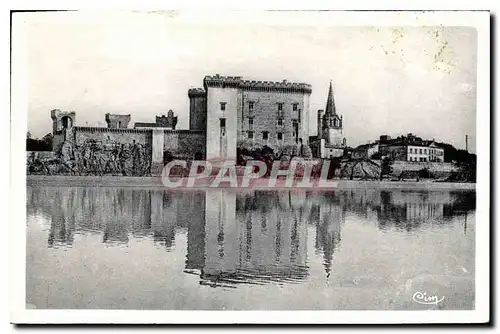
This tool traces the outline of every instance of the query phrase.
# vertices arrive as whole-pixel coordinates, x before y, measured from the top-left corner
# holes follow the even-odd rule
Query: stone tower
[[[73,111],[62,111],[58,109],[53,109],[55,110],[51,110],[51,118],[53,122],[53,135],[60,133],[64,130],[69,129],[70,129],[74,126],[76,117],[76,113]]]
[[[332,82],[330,84],[327,101],[325,113],[322,118],[322,134],[321,138],[325,140],[327,144],[338,147],[341,147],[343,143],[342,134],[343,136],[343,126],[342,117],[337,114],[334,100]]]
[[[121,128],[127,128],[129,123],[131,119],[131,114],[123,115],[106,113],[105,115],[105,119],[109,128],[114,128],[112,129]]]
[[[188,95],[190,102],[190,113],[189,130],[199,130],[206,131],[207,109],[206,91],[202,88],[188,89]]]

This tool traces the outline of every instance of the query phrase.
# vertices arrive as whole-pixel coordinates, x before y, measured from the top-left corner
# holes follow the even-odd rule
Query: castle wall
[[[152,149],[151,164],[151,171],[152,175],[161,175],[163,167],[163,163],[164,141],[164,134],[163,130],[152,130],[152,144],[151,151]]]
[[[276,150],[279,150],[288,145],[296,145],[296,139],[302,138],[305,145],[308,141],[309,133],[308,129],[309,121],[309,94],[268,90],[270,91],[242,91],[242,113],[238,115],[238,140],[247,143],[260,147],[266,145]],[[299,120],[299,109],[300,111],[300,118],[298,138],[294,135],[293,120]],[[282,112],[278,113],[278,103],[282,103],[283,107]],[[263,139],[263,131],[268,131],[268,140]],[[280,113],[282,116],[282,125],[278,125],[278,120]],[[249,118],[253,118],[253,125],[249,125]],[[249,131],[253,131],[253,138],[249,138]],[[297,104],[297,110],[293,111],[293,104]],[[278,140],[278,133],[282,133],[282,139]],[[250,105],[253,101],[253,111],[250,111]]]
[[[167,151],[171,154],[177,158],[186,159],[193,159],[196,153],[200,153],[204,158],[205,154],[205,134],[201,131],[195,131],[180,130],[176,131],[164,131],[164,151]]]
[[[134,141],[146,147],[151,147],[151,137],[152,139],[151,131],[132,129],[115,129],[103,128],[81,127],[74,127],[75,145],[80,146],[89,140],[94,140],[105,144],[106,142],[124,144],[133,144]]]
[[[33,173],[92,175],[114,175],[137,176],[156,175],[160,173],[164,164],[164,154],[168,151],[174,158],[189,160],[193,159],[198,155],[205,159],[205,135],[203,131],[150,129],[122,129],[87,127],[74,127],[63,133],[57,133],[54,137],[54,149],[50,154],[57,156],[61,153],[64,161],[56,163],[52,162],[49,170],[39,163],[31,169]],[[70,144],[66,150],[62,151],[65,136]],[[33,165],[35,160],[31,154],[28,158],[29,165]],[[126,143],[129,147],[120,147]],[[96,146],[90,143],[95,142]]]
[[[205,134],[201,132],[182,133],[181,131],[178,136],[178,148],[177,153],[179,157],[187,159],[193,159],[195,154],[200,153],[202,157],[205,157],[206,152],[205,151]]]
[[[209,87],[207,90],[207,116],[206,149],[206,159],[236,159],[237,129],[237,115],[240,108],[238,101],[238,88],[223,88]],[[225,118],[225,132],[221,126],[221,118]],[[226,103],[224,112],[221,109],[221,102]]]

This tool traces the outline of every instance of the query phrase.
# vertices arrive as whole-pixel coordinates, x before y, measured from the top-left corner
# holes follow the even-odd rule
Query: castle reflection
[[[350,215],[376,224],[380,230],[396,229],[412,233],[427,224],[443,224],[456,216],[465,216],[475,209],[475,192],[433,192],[361,190],[343,191],[252,191],[238,192],[225,189],[202,191],[187,190],[174,192],[158,190],[119,188],[64,187],[58,188],[28,188],[27,214],[49,218],[48,247],[70,247],[75,241],[75,234],[98,234],[106,246],[126,245],[136,239],[146,239],[169,252],[175,248],[176,236],[187,231],[187,248],[184,272],[199,275],[201,284],[233,287],[240,283],[253,284],[263,284],[271,282],[299,282],[308,278],[308,238],[313,238],[314,253],[321,255],[326,277],[333,269],[334,257],[342,243],[341,232],[346,219]]]

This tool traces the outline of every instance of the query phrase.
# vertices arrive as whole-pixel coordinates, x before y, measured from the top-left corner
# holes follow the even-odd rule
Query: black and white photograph
[[[489,281],[489,182],[490,126],[489,71],[490,15],[488,11],[437,12],[223,11],[74,11],[12,12],[11,141],[12,203],[15,267],[11,277],[11,322],[18,323],[481,323],[490,322]]]

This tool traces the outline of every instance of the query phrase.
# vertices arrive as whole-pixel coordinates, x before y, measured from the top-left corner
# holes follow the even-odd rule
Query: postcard
[[[489,267],[490,15],[487,11],[438,12],[298,11],[90,11],[12,12],[11,143],[11,322],[16,323],[162,323],[169,324],[247,323],[279,324],[489,323]]]

